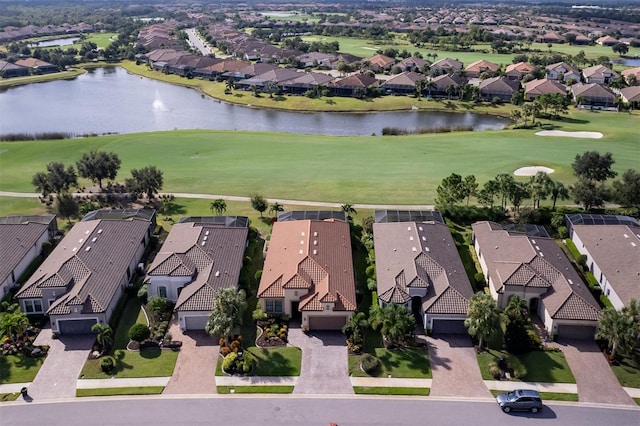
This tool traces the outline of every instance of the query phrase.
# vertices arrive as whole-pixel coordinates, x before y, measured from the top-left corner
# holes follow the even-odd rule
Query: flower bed
[[[260,332],[256,340],[256,346],[264,348],[275,347],[285,347],[288,341],[288,322],[274,318],[270,318],[256,322]]]

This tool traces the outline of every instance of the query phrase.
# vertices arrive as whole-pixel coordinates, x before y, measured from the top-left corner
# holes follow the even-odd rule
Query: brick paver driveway
[[[479,398],[491,397],[491,394],[484,383],[481,376],[472,342],[469,336],[460,334],[443,334],[432,337],[418,336],[418,340],[427,343],[433,378],[430,396],[466,397]]]
[[[50,349],[44,363],[28,389],[28,394],[34,400],[68,398],[75,398],[77,380],[95,340],[95,334],[62,336],[58,339],[51,339],[52,333],[50,328],[44,328],[37,337],[35,341],[35,345],[49,345]]]
[[[594,341],[579,341],[561,340],[556,344],[562,351],[571,369],[576,381],[580,402],[636,405],[632,398],[622,388],[610,367],[604,355]]]
[[[191,331],[184,333],[180,330],[176,320],[171,324],[170,331],[173,339],[183,341],[172,376],[162,394],[216,394],[215,370],[219,349],[217,342],[202,331]]]
[[[302,351],[302,358],[301,373],[294,390],[293,394],[354,394],[348,374],[348,356],[345,336],[339,332],[312,332],[305,334],[298,328],[290,328],[289,333],[289,344],[300,347]]]

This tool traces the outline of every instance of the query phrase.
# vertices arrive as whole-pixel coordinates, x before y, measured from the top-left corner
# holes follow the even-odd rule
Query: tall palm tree
[[[470,300],[467,315],[464,324],[468,329],[468,333],[472,336],[478,338],[480,347],[484,346],[485,340],[495,335],[501,327],[501,318],[496,303],[490,295],[485,293],[475,293]]]
[[[520,320],[526,320],[529,315],[528,305],[525,299],[517,295],[515,295],[510,297],[509,301],[504,311],[507,316],[511,319]]]
[[[426,88],[428,93],[428,97],[431,98],[431,90],[436,88],[437,86],[437,85],[433,80],[429,80],[429,81],[425,83],[425,88]]]
[[[222,213],[226,211],[227,207],[226,201],[222,199],[215,199],[210,205],[210,209],[212,212],[215,211],[219,217]]]
[[[225,82],[225,91],[227,91],[230,93],[236,88],[235,81],[234,79],[230,77]]]
[[[559,181],[552,181],[551,195],[553,203],[552,211],[555,211],[557,199],[565,200],[569,199],[570,195],[569,190],[565,187],[563,183]]]
[[[276,201],[270,206],[269,211],[273,213],[277,216],[278,214],[279,213],[284,211],[284,206]]]
[[[91,330],[96,333],[96,340],[102,349],[102,353],[106,352],[108,347],[112,346],[114,341],[112,328],[107,324],[99,324],[97,323],[93,325]]]
[[[420,99],[422,95],[425,88],[426,82],[423,78],[421,78],[416,81],[415,86],[416,96],[418,100]]]
[[[347,323],[343,326],[342,331],[347,337],[352,336],[354,340],[362,339],[364,330],[369,326],[366,316],[363,312],[353,313],[353,314]]]
[[[625,338],[625,334],[627,331],[627,323],[623,314],[612,307],[610,307],[603,310],[598,321],[599,330],[596,337],[607,341],[610,352],[610,358],[615,358],[619,346]]]
[[[409,310],[405,306],[392,303],[383,307],[373,305],[370,311],[369,322],[372,329],[379,331],[382,336],[383,344],[385,348],[395,345],[400,345],[404,344],[404,339],[415,329],[415,319]]]
[[[14,336],[19,336],[23,334],[30,325],[28,317],[19,310],[15,311],[8,311],[0,313],[0,336],[7,337],[12,341],[14,340]]]

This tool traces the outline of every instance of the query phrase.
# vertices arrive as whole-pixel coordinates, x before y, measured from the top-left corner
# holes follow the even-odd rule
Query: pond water
[[[625,66],[636,67],[640,67],[640,58],[635,58],[637,59],[623,59],[619,61],[620,64]]]
[[[79,37],[70,37],[68,38],[63,38],[43,41],[29,44],[29,47],[35,48],[36,47],[41,47],[64,46],[68,46],[73,44],[81,38]]]
[[[64,132],[78,135],[91,134],[144,132],[179,129],[198,129],[276,131],[305,134],[348,135],[380,135],[384,127],[410,128],[468,126],[476,130],[501,129],[509,124],[509,120],[495,116],[467,113],[410,111],[381,113],[300,113],[250,108],[217,101],[194,90],[132,75],[120,67],[97,69],[68,81],[63,80],[13,87],[0,93],[0,134],[58,132]]]

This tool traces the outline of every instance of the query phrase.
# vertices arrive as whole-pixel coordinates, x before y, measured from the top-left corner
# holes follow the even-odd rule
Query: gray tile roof
[[[374,241],[378,292],[380,299],[386,302],[405,303],[410,300],[409,288],[427,288],[427,293],[423,300],[423,307],[426,313],[466,313],[468,302],[473,292],[453,239],[446,225],[435,222],[393,222],[391,223],[374,223]]]
[[[20,223],[6,223],[0,224],[0,283],[4,282],[42,236],[48,232],[48,224],[29,222]],[[38,248],[36,253],[40,254],[40,248]],[[15,279],[20,278],[16,276]]]
[[[148,276],[193,276],[194,280],[183,288],[176,302],[175,310],[180,311],[211,311],[214,294],[224,288],[237,288],[249,228],[237,225],[248,222],[240,220],[221,220],[211,221],[199,217],[197,222],[181,222],[173,226],[162,247],[150,267]]]
[[[640,301],[640,228],[626,225],[573,225],[573,233],[578,236],[581,241],[624,304],[627,305],[632,298]]]
[[[82,305],[82,313],[104,313],[112,300],[120,294],[121,279],[126,273],[150,227],[150,221],[139,219],[127,219],[125,220],[90,220],[77,223],[17,294],[17,298],[42,297],[42,287],[59,287],[66,288],[67,292],[56,300],[49,309],[48,314],[67,314],[71,312],[71,305]]]
[[[477,222],[472,225],[474,235],[494,286],[498,292],[503,292],[505,286],[537,287],[547,287],[548,291],[541,297],[550,316],[554,319],[597,320],[600,310],[598,304],[560,248],[553,239],[541,236],[530,236],[523,234],[510,233],[494,222]]]

